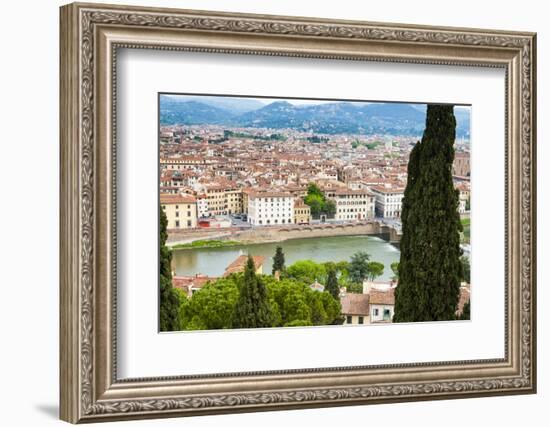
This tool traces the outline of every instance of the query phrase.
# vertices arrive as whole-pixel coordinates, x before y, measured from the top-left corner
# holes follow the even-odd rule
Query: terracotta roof
[[[394,289],[387,290],[383,290],[371,289],[370,292],[370,304],[385,305],[395,305],[395,296]]]
[[[243,272],[245,267],[248,260],[248,255],[240,255],[237,259],[227,266],[224,273],[224,277],[229,275],[233,273]],[[265,256],[252,256],[255,268],[257,269],[263,264],[265,260]]]
[[[341,297],[341,310],[342,314],[347,315],[362,315],[369,316],[369,294],[364,294],[348,293]]]
[[[261,192],[249,193],[249,198],[277,198],[288,197],[292,197],[291,193],[287,192],[277,191],[264,191],[266,192]]]
[[[310,208],[309,205],[305,204],[305,202],[301,198],[299,199],[295,199],[294,203],[294,207],[297,208]]]
[[[196,203],[196,200],[194,196],[186,194],[161,194],[160,197],[160,203],[165,205],[170,204]]]
[[[169,158],[165,157],[160,159],[161,164],[162,163],[182,163],[191,161],[195,162],[199,162],[204,160],[200,157],[186,156],[185,157],[181,157]]]
[[[351,189],[347,188],[349,189],[336,189],[334,193],[336,194],[334,195],[354,195],[359,194],[368,195],[372,195],[371,191],[367,189],[361,189],[355,190]]]
[[[371,190],[376,191],[380,193],[387,194],[399,194],[404,192],[404,187],[393,187],[389,188],[382,186],[375,186],[371,188]]]

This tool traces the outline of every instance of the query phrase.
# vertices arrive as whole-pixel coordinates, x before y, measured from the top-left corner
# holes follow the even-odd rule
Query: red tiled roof
[[[160,197],[160,203],[165,205],[170,204],[196,203],[196,200],[194,196],[186,194],[161,194]]]
[[[362,315],[369,316],[369,294],[364,294],[348,293],[340,298],[341,304],[341,311],[343,315]]]
[[[297,208],[310,208],[309,205],[305,204],[305,202],[301,198],[299,199],[295,199],[294,203],[294,207]]]
[[[277,191],[268,191],[264,192],[255,192],[249,193],[249,198],[273,198],[288,197],[292,197],[291,193],[287,192]]]
[[[388,290],[384,290],[370,289],[370,304],[385,305],[395,305],[395,295],[394,288]]]
[[[404,187],[392,187],[388,188],[383,186],[374,186],[370,189],[377,191],[384,194],[399,194],[404,192]]]

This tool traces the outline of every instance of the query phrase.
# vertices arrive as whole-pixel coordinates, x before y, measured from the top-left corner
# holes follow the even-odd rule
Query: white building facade
[[[370,189],[375,194],[375,212],[377,217],[386,218],[400,218],[401,216],[403,193],[403,189],[397,189],[378,187],[374,187]]]
[[[363,293],[369,296],[369,319],[370,323],[391,323],[394,315],[395,299],[395,292],[396,284],[392,282],[372,282],[367,280],[363,282]]]
[[[262,226],[294,224],[294,204],[295,198],[289,193],[267,193],[258,193],[250,194],[248,198],[248,222],[255,226]]]
[[[199,218],[203,218],[209,216],[209,212],[208,203],[207,199],[205,195],[200,195],[196,197],[197,203],[197,209]]]

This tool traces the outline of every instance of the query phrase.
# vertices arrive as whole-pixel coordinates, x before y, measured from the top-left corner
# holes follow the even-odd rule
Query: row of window
[[[292,198],[258,198],[257,201],[263,203],[272,202],[270,203],[277,202],[290,203],[292,200]]]
[[[353,316],[349,315],[346,318],[346,323],[348,324],[352,324],[352,317]],[[358,324],[364,324],[364,316],[359,316],[358,319]]]
[[[346,209],[342,208],[338,208],[337,211],[338,213],[349,212],[366,212],[367,210],[363,208],[364,209],[358,208],[348,208]]]
[[[268,212],[275,212],[275,209],[266,209],[263,211]],[[277,207],[276,210],[276,212],[280,212],[281,210],[286,208],[281,208]],[[260,206],[258,209],[258,212],[262,213],[262,209]],[[293,210],[290,208],[285,209],[289,212],[290,212]]]
[[[338,218],[336,218],[340,220],[345,219],[362,219],[362,214],[346,214],[348,215],[339,214]],[[364,213],[363,215],[363,219],[365,217]]]
[[[352,194],[350,195],[335,195],[335,197],[342,199],[363,199],[371,197],[367,194]]]
[[[366,205],[368,202],[365,200],[360,200],[358,201],[337,201],[337,204],[340,205]]]
[[[268,219],[265,221],[265,225],[275,224],[279,224],[278,219],[274,219],[272,223],[270,219]],[[286,219],[286,220],[283,218],[280,223],[282,224],[286,224],[286,223],[290,224],[292,223],[292,219]],[[264,225],[262,218],[261,220],[260,218],[257,222],[258,225]],[[255,222],[254,220],[250,220],[250,221],[253,225]]]
[[[257,217],[281,217],[279,216],[285,217],[293,215],[290,213],[286,213],[288,214],[283,213],[279,214],[280,213],[274,213],[270,215],[266,214],[258,213]]]
[[[391,313],[390,309],[384,309],[383,312],[383,319],[386,320],[391,320]],[[352,316],[347,314],[346,318],[346,322],[347,324],[351,324],[353,323]],[[373,318],[379,316],[379,310],[378,308],[374,308],[372,314]],[[364,316],[358,316],[358,324],[364,324]]]

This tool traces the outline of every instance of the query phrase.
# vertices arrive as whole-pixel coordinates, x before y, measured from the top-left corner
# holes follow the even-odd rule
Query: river
[[[241,254],[261,255],[265,257],[263,272],[270,275],[272,267],[272,259],[277,246],[282,246],[285,257],[285,264],[288,266],[299,260],[308,259],[316,262],[339,261],[349,261],[353,254],[360,251],[365,251],[370,254],[370,260],[380,262],[385,265],[384,272],[377,280],[389,280],[393,275],[390,264],[399,260],[400,252],[395,246],[376,236],[335,236],[331,237],[320,237],[288,240],[281,242],[265,243],[219,248],[205,248],[173,250],[173,267],[178,276],[194,275],[198,273],[216,277],[222,276],[226,267]]]

